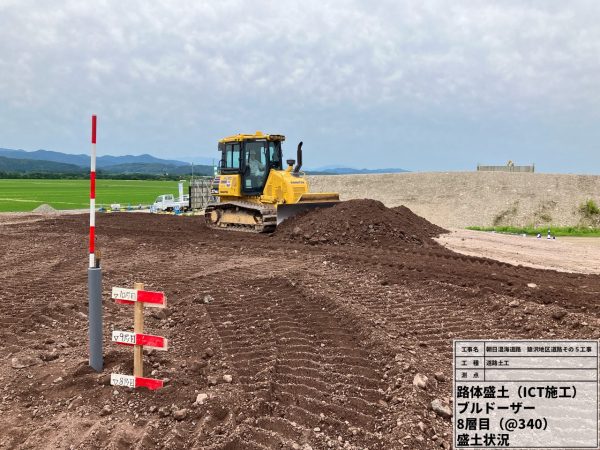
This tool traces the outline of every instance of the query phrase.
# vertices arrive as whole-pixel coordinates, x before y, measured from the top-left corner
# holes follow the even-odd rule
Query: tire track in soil
[[[398,343],[435,349],[433,354],[451,358],[451,343],[453,338],[474,339],[492,336],[506,338],[517,336],[524,338],[532,338],[543,333],[552,338],[552,332],[565,334],[576,325],[578,320],[589,319],[591,313],[572,313],[574,322],[560,323],[550,318],[552,307],[539,304],[536,298],[521,298],[518,293],[510,297],[502,293],[486,292],[482,293],[470,287],[447,283],[443,280],[423,279],[417,284],[412,279],[408,285],[404,284],[406,275],[398,263],[381,261],[368,264],[365,260],[348,258],[341,262],[330,263],[306,274],[307,283],[313,291],[317,291],[331,304],[341,303],[347,305],[349,310],[356,310],[370,330],[386,330],[389,335],[398,338]],[[373,271],[369,266],[380,267],[379,273],[389,277],[390,273],[385,274],[383,268],[393,267],[397,272],[389,284],[386,278],[373,277]],[[581,334],[594,333],[592,328],[588,329],[578,328]],[[508,304],[516,298],[521,308],[512,307]],[[326,279],[328,283],[320,283],[318,279]],[[534,327],[526,328],[533,323]]]
[[[458,287],[475,288],[479,294],[498,294],[529,299],[541,304],[557,303],[566,309],[573,311],[585,311],[597,318],[600,314],[597,299],[600,288],[600,278],[574,273],[564,273],[518,266],[489,259],[461,255],[437,246],[427,249],[379,249],[376,255],[368,248],[338,249],[330,257],[342,265],[358,265],[364,268],[370,267],[370,273],[375,273],[378,278],[392,284],[409,280],[414,281],[432,280],[448,283]],[[527,284],[533,282],[537,284],[537,288],[528,288]]]
[[[10,316],[0,318],[0,338],[5,344],[0,352],[0,356],[20,349],[24,346],[35,345],[53,328],[59,326],[63,329],[74,329],[73,316],[76,308],[75,304],[58,301],[77,292],[83,299],[85,295],[85,287],[78,287],[71,289],[66,288],[70,281],[69,276],[61,275],[69,272],[65,266],[72,271],[73,261],[65,261],[59,257],[35,259],[28,258],[24,259],[20,258],[11,260],[6,264],[20,276],[1,280],[2,288],[0,295],[0,301],[12,303]],[[48,279],[52,279],[64,287],[54,290],[47,289]],[[21,280],[28,280],[24,284]]]
[[[560,323],[552,319],[549,307],[537,304],[534,299],[528,300],[520,299],[519,309],[508,305],[515,298],[499,294],[476,295],[471,288],[451,285],[435,281],[410,282],[408,286],[401,283],[402,272],[397,273],[397,283],[383,284],[365,262],[350,258],[341,263],[328,262],[317,270],[313,268],[305,274],[307,290],[319,293],[330,305],[340,304],[362,324],[361,331],[393,356],[396,364],[384,373],[393,385],[392,402],[399,404],[397,420],[402,424],[402,438],[411,422],[415,422],[415,409],[419,420],[424,420],[436,435],[451,433],[450,423],[435,417],[429,410],[429,402],[434,398],[451,398],[451,381],[439,382],[434,379],[434,373],[443,372],[447,380],[452,380],[452,339],[570,339],[575,328],[580,339],[595,339],[599,337],[597,329],[578,325],[589,316],[584,313],[573,313],[571,321]],[[411,381],[417,372],[425,374],[432,383],[425,392],[414,388]],[[404,440],[413,448],[420,448],[421,443]],[[419,435],[415,427],[413,433]]]
[[[383,399],[382,382],[377,363],[361,345],[355,330],[346,327],[318,298],[307,295],[290,281],[280,278],[255,278],[248,284],[235,284],[234,280],[221,282],[228,290],[227,299],[208,307],[210,317],[222,341],[222,349],[229,357],[248,400],[251,415],[256,418],[243,421],[234,433],[234,437],[224,448],[228,449],[255,448],[278,448],[282,445],[309,443],[324,448],[329,440],[338,444],[338,436],[361,448],[387,448],[378,430],[385,413],[380,403]],[[314,433],[314,427],[319,427],[321,431]]]

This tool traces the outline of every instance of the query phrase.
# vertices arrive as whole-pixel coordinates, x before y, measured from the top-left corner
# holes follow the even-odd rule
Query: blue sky
[[[99,154],[151,154],[165,158],[216,156],[216,141],[225,135],[258,130],[287,135],[287,153],[291,156],[299,139],[305,142],[305,166],[401,167],[411,170],[472,170],[477,163],[534,162],[541,172],[600,173],[600,1],[577,1],[380,0],[375,2],[353,1],[235,1],[56,1],[0,0],[0,147],[34,150],[39,148],[76,153],[88,152],[90,114],[99,114]]]

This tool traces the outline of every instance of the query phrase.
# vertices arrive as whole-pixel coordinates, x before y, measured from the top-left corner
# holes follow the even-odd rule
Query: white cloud
[[[542,115],[554,110],[588,110],[597,114],[600,101],[600,4],[596,1],[518,1],[438,0],[406,1],[383,0],[378,2],[305,0],[280,2],[272,0],[182,1],[73,1],[53,2],[0,0],[0,114],[43,114],[60,124],[93,110],[116,116],[125,126],[143,119],[172,130],[194,123],[223,124],[230,115],[256,122],[256,117],[276,118],[285,114],[311,115],[318,111],[345,111],[350,108],[392,111],[405,114],[443,111],[470,116],[507,109]]]

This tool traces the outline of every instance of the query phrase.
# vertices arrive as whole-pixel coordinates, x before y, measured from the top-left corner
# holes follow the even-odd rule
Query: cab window
[[[226,157],[225,161],[226,163],[225,167],[230,168],[239,169],[240,165],[240,143],[232,143],[226,145]]]
[[[256,141],[252,142],[246,142],[245,161],[245,165],[251,167],[252,172],[256,175],[258,170],[264,171],[266,164],[266,151],[265,147],[266,143],[265,141]],[[257,169],[258,166],[262,169]]]
[[[269,156],[270,166],[276,168],[281,169],[282,166],[281,161],[281,148],[279,142],[269,142]]]
[[[267,162],[268,154],[268,145],[266,141],[249,141],[245,143],[244,158],[244,173],[243,188],[245,193],[256,193],[261,192],[268,173],[268,166]]]

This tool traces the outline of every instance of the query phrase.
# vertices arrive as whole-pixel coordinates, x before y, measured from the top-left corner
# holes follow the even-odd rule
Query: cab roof
[[[219,143],[238,142],[249,140],[262,139],[269,141],[284,141],[286,136],[275,134],[265,134],[260,131],[256,131],[254,134],[239,134],[226,137],[219,140]]]

